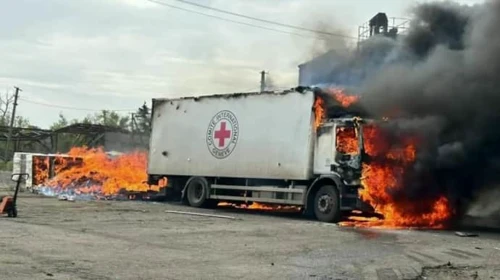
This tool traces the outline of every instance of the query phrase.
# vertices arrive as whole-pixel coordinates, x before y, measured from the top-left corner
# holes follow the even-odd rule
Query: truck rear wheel
[[[337,190],[334,186],[328,185],[323,186],[316,192],[314,200],[314,213],[316,217],[319,221],[331,223],[332,222],[339,222],[341,215],[339,199],[339,195]]]
[[[201,177],[193,177],[188,183],[186,187],[186,194],[187,200],[190,206],[195,207],[213,208],[217,207],[218,201],[214,200],[208,199],[209,183],[205,178]]]
[[[204,204],[206,200],[208,187],[208,183],[206,179],[201,177],[195,177],[190,180],[189,180],[188,184],[186,188],[187,193],[186,194],[189,205],[195,207],[202,207]]]

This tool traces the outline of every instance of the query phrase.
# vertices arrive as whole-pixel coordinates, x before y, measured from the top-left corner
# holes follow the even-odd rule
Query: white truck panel
[[[147,173],[155,175],[170,175],[286,179],[309,179],[312,173],[312,164],[315,130],[313,126],[314,115],[312,109],[315,95],[311,92],[302,93],[291,91],[283,93],[273,93],[212,96],[171,100],[163,99],[153,101],[152,131]]]
[[[33,185],[33,178],[35,174],[33,174],[33,156],[42,156],[45,154],[37,153],[15,152],[13,158],[13,173],[27,173],[29,174],[29,178],[25,180],[25,187],[30,189]],[[13,176],[12,180],[17,180],[18,176]]]

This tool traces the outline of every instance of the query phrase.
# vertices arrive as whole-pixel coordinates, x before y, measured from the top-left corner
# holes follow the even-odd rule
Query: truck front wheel
[[[334,186],[328,185],[323,186],[316,192],[314,202],[314,212],[316,217],[319,221],[331,223],[332,222],[339,222],[341,214],[340,207],[338,190]]]

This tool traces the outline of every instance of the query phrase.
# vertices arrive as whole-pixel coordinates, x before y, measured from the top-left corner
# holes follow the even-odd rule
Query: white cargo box
[[[309,179],[312,174],[313,140],[315,135],[313,107],[314,93],[310,91],[302,92],[289,91],[278,93],[256,93],[208,96],[194,98],[170,99],[153,99],[152,129],[148,167],[148,173],[152,175],[173,175],[275,179],[292,179],[296,180]]]
[[[32,187],[33,183],[33,156],[44,156],[44,154],[37,153],[15,152],[13,158],[13,174],[18,173],[25,173],[29,174],[29,178],[25,181],[25,187],[28,188],[28,189]],[[18,176],[13,175],[13,180],[17,180]]]

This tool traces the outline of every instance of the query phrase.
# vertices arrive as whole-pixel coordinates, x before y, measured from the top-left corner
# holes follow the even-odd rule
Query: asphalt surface
[[[210,210],[198,209],[172,204],[119,201],[70,202],[23,193],[19,201],[19,218],[0,218],[0,279],[171,279],[418,279],[500,279],[500,234],[493,232],[478,232],[478,237],[459,237],[452,231],[389,230],[344,228],[305,219],[297,215],[283,214],[268,214],[250,211],[220,209]],[[165,211],[186,211],[229,216],[234,218],[194,216],[182,214],[166,213]]]

